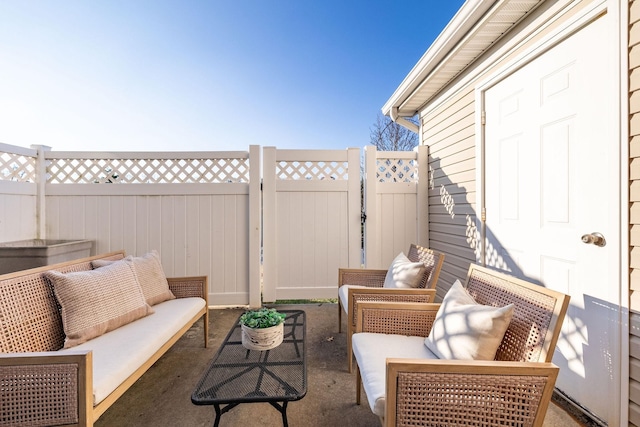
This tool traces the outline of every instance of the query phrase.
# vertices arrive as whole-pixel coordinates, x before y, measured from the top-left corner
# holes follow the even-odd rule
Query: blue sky
[[[462,5],[463,0],[318,0],[237,0],[189,1],[96,0],[92,1],[48,0],[0,0],[0,142],[25,147],[35,144],[49,145],[55,150],[106,151],[196,151],[247,150],[250,144],[282,148],[339,149],[368,145],[371,125],[385,102]]]

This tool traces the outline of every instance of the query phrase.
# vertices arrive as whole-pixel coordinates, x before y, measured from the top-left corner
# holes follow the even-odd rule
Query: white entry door
[[[615,44],[608,35],[608,16],[604,16],[484,91],[486,120],[485,135],[485,151],[486,263],[548,287],[571,295],[571,302],[554,358],[561,371],[556,387],[602,419],[616,425],[620,402],[620,301],[619,256],[620,199],[619,142],[615,133],[617,92],[613,83],[618,78],[611,53]],[[604,236],[605,247],[583,242],[582,236],[594,233]]]

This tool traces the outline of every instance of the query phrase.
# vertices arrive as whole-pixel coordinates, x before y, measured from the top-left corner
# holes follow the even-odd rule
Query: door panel
[[[616,122],[609,106],[617,102],[614,82],[617,77],[609,59],[611,49],[607,45],[607,15],[599,19],[485,91],[484,100],[486,117],[485,138],[485,191],[486,225],[487,264],[571,295],[571,303],[553,361],[561,368],[557,387],[604,420],[614,420],[619,406],[620,389],[619,364],[620,340],[619,309],[620,287],[616,259],[620,218],[619,189],[619,168],[615,157],[617,140],[611,137]],[[581,235],[597,231],[605,235],[607,245],[603,247],[582,243]]]

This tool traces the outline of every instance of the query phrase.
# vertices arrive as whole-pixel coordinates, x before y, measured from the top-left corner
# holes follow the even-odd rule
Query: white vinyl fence
[[[411,151],[395,152],[377,151],[375,146],[365,147],[364,203],[365,231],[364,235],[366,268],[386,268],[400,251],[406,254],[412,242],[427,247],[429,242],[428,229],[428,147],[419,145],[417,152]]]
[[[287,299],[337,298],[337,271],[339,267],[360,267],[362,263],[360,150],[279,150],[273,147],[250,146],[247,152],[56,152],[45,146],[26,148],[0,144],[0,242],[33,239],[93,239],[93,254],[123,249],[129,254],[141,255],[155,248],[160,253],[167,276],[207,275],[209,279],[209,300],[212,305],[243,305],[258,306],[263,302]],[[426,193],[416,178],[428,174],[416,165],[426,165],[426,149],[415,152],[377,152],[368,148],[365,154],[366,241],[367,267],[385,267],[399,251],[406,251],[412,242],[426,243]]]
[[[358,267],[360,263],[360,169],[358,148],[344,151],[277,150],[272,147],[264,147],[264,154],[264,300],[285,299],[335,298],[337,294],[337,272],[340,267]]]

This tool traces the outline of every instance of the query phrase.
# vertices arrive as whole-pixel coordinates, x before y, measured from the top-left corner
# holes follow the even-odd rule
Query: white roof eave
[[[425,103],[448,84],[456,76],[470,65],[473,61],[532,10],[544,0],[467,0],[398,87],[382,108],[382,113],[393,118],[414,116]]]

